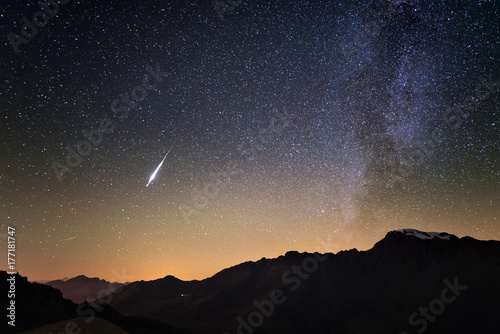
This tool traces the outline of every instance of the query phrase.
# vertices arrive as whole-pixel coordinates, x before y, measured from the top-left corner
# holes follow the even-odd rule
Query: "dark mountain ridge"
[[[413,332],[425,326],[427,332],[445,332],[466,333],[499,329],[498,323],[493,320],[500,309],[493,296],[500,298],[500,241],[481,241],[468,237],[460,238],[446,233],[434,234],[409,229],[390,232],[370,250],[360,252],[355,249],[329,254],[289,252],[275,259],[262,259],[256,262],[246,262],[222,271],[212,277],[199,281],[182,281],[172,277],[146,282],[133,282],[113,299],[111,305],[124,315],[134,315],[166,322],[202,333],[244,332],[266,333],[384,333],[404,331]],[[454,303],[445,305],[447,310],[431,321],[418,314],[410,325],[409,317],[421,307],[440,297],[443,289],[450,289],[447,284],[467,287]],[[275,303],[269,317],[256,315],[259,303],[270,300],[276,291],[281,292],[280,305]],[[469,322],[472,316],[482,320],[471,328]]]

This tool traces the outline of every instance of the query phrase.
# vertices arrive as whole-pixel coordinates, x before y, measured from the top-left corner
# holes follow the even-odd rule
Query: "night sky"
[[[332,252],[353,248],[368,250],[390,230],[407,228],[450,233],[482,239],[500,239],[500,154],[499,150],[500,70],[500,8],[494,1],[258,1],[95,1],[60,0],[57,8],[48,5],[43,16],[36,1],[0,1],[1,60],[0,67],[0,207],[2,255],[6,250],[7,225],[16,227],[17,271],[31,280],[55,279],[83,274],[116,281],[113,271],[128,273],[128,280],[149,280],[171,275],[185,280],[206,278],[223,269],[245,261],[276,257],[290,250]],[[35,14],[39,28],[22,30],[24,16],[30,26]],[[172,147],[149,187],[147,182]]]

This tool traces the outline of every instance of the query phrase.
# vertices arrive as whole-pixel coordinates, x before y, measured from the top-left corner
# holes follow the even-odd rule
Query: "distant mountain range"
[[[52,280],[38,280],[34,281],[30,281],[33,282],[41,284],[45,284],[51,281]],[[71,278],[66,277],[58,280],[65,281],[69,279]]]
[[[53,287],[61,291],[63,295],[63,297],[71,300],[76,303],[81,303],[87,300],[91,301],[96,300],[98,296],[105,300],[106,295],[129,283],[113,283],[97,278],[91,278],[81,275],[70,279],[62,280],[55,280],[44,283]]]
[[[118,293],[112,294],[110,305],[92,307],[88,304],[77,305],[62,298],[61,292],[50,287],[30,282],[19,276],[19,288],[25,295],[18,297],[19,305],[26,305],[27,309],[19,311],[18,323],[29,322],[28,329],[48,325],[44,330],[63,329],[68,320],[80,315],[74,322],[94,333],[121,333],[119,327],[126,333],[274,333],[401,333],[500,333],[500,241],[480,241],[469,237],[459,238],[447,233],[423,232],[411,229],[390,232],[370,250],[360,252],[354,249],[333,254],[289,252],[275,259],[262,259],[256,262],[246,262],[224,270],[209,278],[199,281],[183,281],[171,276],[152,281],[141,281],[119,286]],[[97,287],[110,282],[80,276],[62,283],[55,280],[66,296],[72,293],[80,300],[93,296]],[[78,308],[93,311],[99,322],[86,324],[89,314],[75,314]],[[1,272],[2,285],[6,273]]]

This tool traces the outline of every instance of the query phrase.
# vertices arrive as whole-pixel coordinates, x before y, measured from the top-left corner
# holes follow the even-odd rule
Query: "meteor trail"
[[[166,158],[170,151],[173,147],[175,143],[175,140],[174,142],[170,148],[167,152],[165,156],[157,168],[150,177],[149,179],[149,183],[148,181],[147,186],[153,181],[157,173],[161,167]]]

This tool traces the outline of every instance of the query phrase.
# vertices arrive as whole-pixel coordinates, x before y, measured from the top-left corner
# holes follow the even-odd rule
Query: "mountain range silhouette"
[[[70,321],[73,327],[82,329],[82,333],[246,333],[357,333],[500,333],[500,241],[483,241],[468,237],[459,238],[449,233],[424,232],[412,229],[392,231],[367,251],[350,250],[332,254],[288,252],[277,258],[242,263],[223,270],[211,277],[203,280],[183,281],[169,275],[152,281],[139,281],[123,284],[80,276],[64,281],[51,281],[46,285],[30,282],[24,277],[16,275],[17,326],[13,328],[2,322],[2,333],[60,333]],[[2,271],[0,275],[3,285],[10,276]],[[100,290],[114,291],[108,295],[103,294],[98,298]]]

